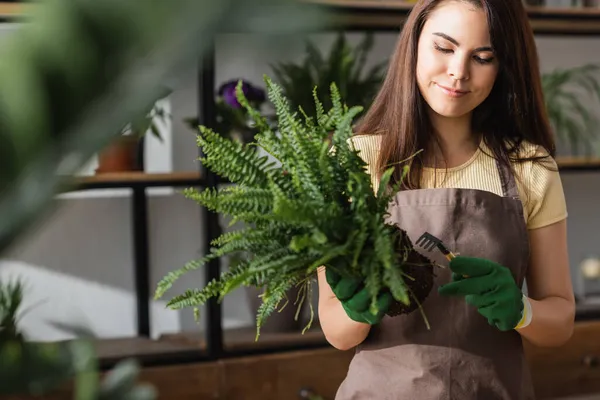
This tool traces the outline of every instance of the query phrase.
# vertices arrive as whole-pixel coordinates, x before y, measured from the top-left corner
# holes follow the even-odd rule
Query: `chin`
[[[432,111],[441,116],[448,118],[460,118],[465,116],[471,113],[473,109],[469,108],[448,106],[446,105],[442,106],[436,105],[431,106]]]

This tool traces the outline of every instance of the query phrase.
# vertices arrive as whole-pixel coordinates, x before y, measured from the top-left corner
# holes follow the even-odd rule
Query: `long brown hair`
[[[499,71],[493,88],[487,99],[474,110],[472,118],[472,130],[483,135],[483,141],[491,150],[495,158],[510,168],[512,161],[532,160],[518,155],[521,143],[525,140],[542,147],[554,158],[555,146],[543,99],[537,51],[532,30],[522,0],[461,0],[474,4],[485,12],[496,57],[499,63]],[[422,149],[426,149],[433,137],[433,129],[427,113],[427,106],[417,86],[416,73],[418,41],[427,17],[442,0],[420,0],[414,5],[401,32],[384,81],[381,88],[369,110],[357,125],[356,133],[382,136],[376,171],[380,175],[391,163],[397,166],[393,181],[398,182],[401,177],[401,166],[410,164],[409,178],[401,185],[405,189],[419,188],[422,171]]]

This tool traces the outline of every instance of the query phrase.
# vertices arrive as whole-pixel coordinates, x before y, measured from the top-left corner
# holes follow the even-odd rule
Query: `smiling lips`
[[[464,96],[469,93],[469,91],[459,90],[450,88],[440,85],[436,83],[435,85],[441,89],[441,91],[450,97],[457,98]]]

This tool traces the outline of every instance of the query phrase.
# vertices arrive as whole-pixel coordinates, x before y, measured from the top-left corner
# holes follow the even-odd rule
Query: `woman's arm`
[[[342,350],[348,350],[360,344],[367,336],[370,330],[371,324],[357,322],[349,318],[341,303],[336,297],[326,279],[325,272],[325,266],[318,269],[318,276],[319,296],[318,309],[320,325],[327,340],[333,347]]]
[[[572,334],[574,326],[575,302],[570,273],[567,245],[567,230],[566,219],[551,225],[529,231],[531,255],[529,268],[526,278],[528,293],[532,309],[532,319],[530,325],[517,330],[523,337],[533,344],[539,346],[559,346],[568,341]]]

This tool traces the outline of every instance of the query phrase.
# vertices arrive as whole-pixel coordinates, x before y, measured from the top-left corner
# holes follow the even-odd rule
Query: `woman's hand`
[[[391,293],[387,292],[380,294],[377,300],[378,312],[375,314],[370,311],[371,297],[366,287],[362,283],[364,281],[354,278],[350,278],[342,277],[331,269],[326,269],[326,279],[333,292],[341,303],[349,318],[355,321],[372,325],[377,324],[382,319],[392,302],[392,297]]]
[[[575,302],[570,272],[567,239],[567,224],[566,219],[556,223],[529,231],[530,253],[530,262],[526,278],[528,296],[532,309],[532,322],[526,327],[518,330],[522,337],[537,346],[561,346],[569,340],[573,332],[575,316]]]
[[[328,342],[337,349],[344,350],[348,350],[360,344],[368,335],[372,325],[364,322],[359,322],[349,317],[347,309],[348,305],[348,298],[345,302],[345,306],[332,289],[332,285],[343,299],[350,293],[354,293],[355,289],[350,286],[347,281],[336,281],[337,277],[324,267],[320,267],[318,271],[319,301],[318,310],[321,328]]]
[[[517,286],[509,269],[495,262],[486,259],[460,256],[451,260],[449,267],[453,272],[453,281],[439,288],[439,293],[443,295],[464,296],[466,302],[477,307],[479,313],[485,317],[490,324],[503,331],[512,330],[518,325],[522,317],[524,305],[522,292]]]
[[[446,295],[464,295],[467,302],[476,306],[481,314],[501,330],[516,328],[522,337],[537,346],[554,347],[564,345],[570,338],[574,328],[575,306],[574,295],[570,275],[566,235],[566,219],[556,223],[529,231],[530,251],[529,267],[526,275],[528,297],[523,297],[508,269],[488,260],[458,256],[450,262],[450,268],[454,271],[453,282],[439,288],[440,293]],[[524,298],[527,303],[530,323],[523,327],[514,326],[520,321]]]

